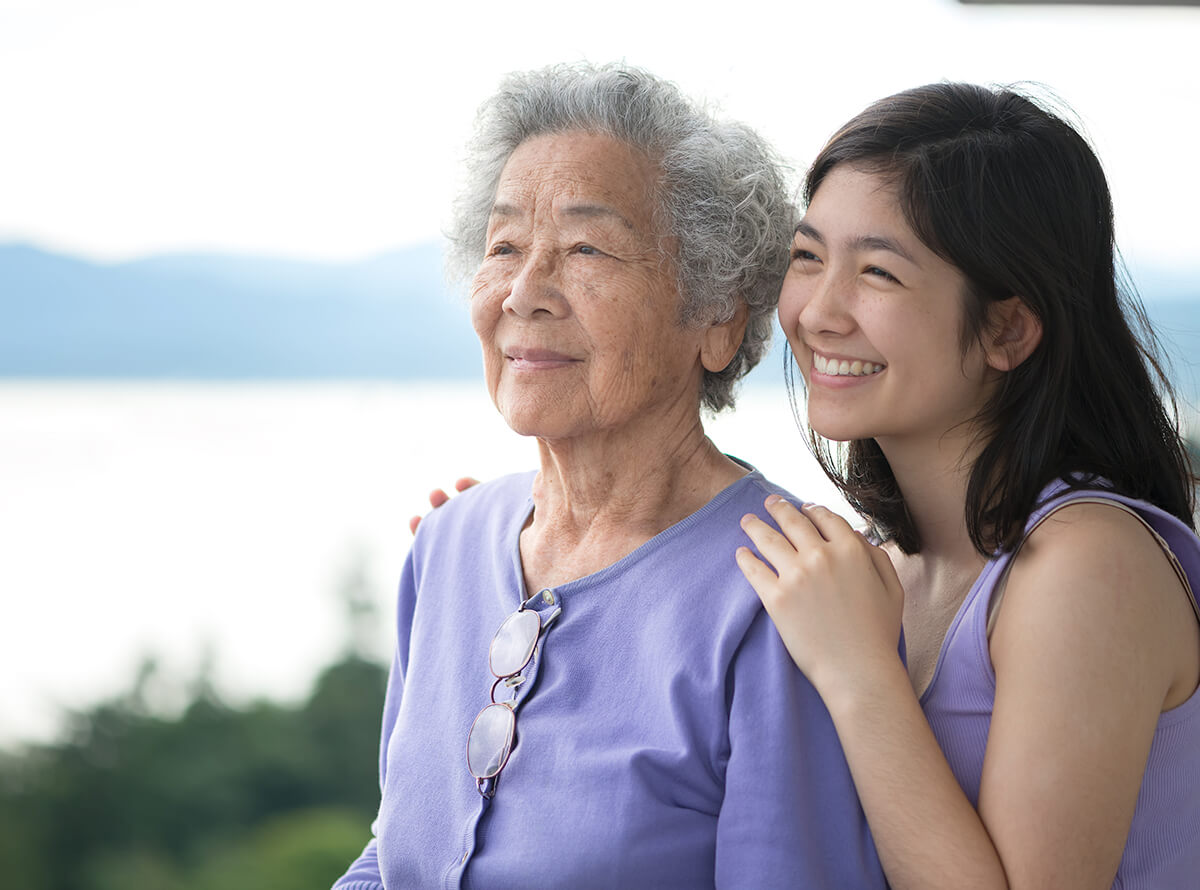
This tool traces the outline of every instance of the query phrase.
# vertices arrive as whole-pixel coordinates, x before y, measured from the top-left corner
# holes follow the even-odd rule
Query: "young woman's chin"
[[[846,418],[839,419],[822,416],[810,410],[807,419],[808,427],[819,436],[829,441],[842,443],[860,439],[873,438],[873,431],[862,424]]]
[[[821,437],[833,441],[842,442],[873,437],[878,430],[880,407],[871,400],[848,398],[843,393],[833,392],[819,386],[815,387],[808,385],[805,394],[805,409],[807,426]]]

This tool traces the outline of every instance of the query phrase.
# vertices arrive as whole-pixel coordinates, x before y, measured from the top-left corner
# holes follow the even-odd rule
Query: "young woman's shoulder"
[[[1108,504],[1080,503],[1062,508],[1031,532],[1014,561],[988,646],[995,673],[995,696],[980,785],[979,809],[1015,885],[1031,875],[1063,877],[1054,886],[1107,886],[1120,863],[1162,713],[1194,695],[1200,670],[1200,628],[1183,587],[1157,541],[1136,516]]]
[[[1107,660],[1109,670],[1124,672],[1131,681],[1140,681],[1143,693],[1161,689],[1160,711],[1189,699],[1200,678],[1200,625],[1190,599],[1158,539],[1136,515],[1114,504],[1086,502],[1069,504],[1055,511],[1031,533],[1014,561],[992,638],[992,657],[998,671],[1007,656],[1023,657],[1034,638],[1042,645],[1054,645],[1061,658],[1090,672],[1108,673],[1096,661]]]

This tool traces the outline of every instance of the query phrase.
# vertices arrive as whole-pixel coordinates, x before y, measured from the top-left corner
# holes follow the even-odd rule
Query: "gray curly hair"
[[[513,150],[530,137],[576,130],[608,135],[637,148],[658,161],[661,172],[658,206],[667,231],[677,246],[676,264],[684,324],[718,324],[733,318],[741,302],[749,309],[743,344],[725,370],[704,373],[700,402],[713,413],[733,405],[735,383],[755,366],[769,346],[772,315],[787,266],[795,216],[781,163],[766,142],[746,125],[717,121],[707,110],[686,99],[675,85],[629,65],[554,65],[506,77],[497,93],[481,106],[468,150],[466,183],[454,206],[446,268],[453,279],[466,280],[475,272],[485,253],[487,225],[502,171]]]

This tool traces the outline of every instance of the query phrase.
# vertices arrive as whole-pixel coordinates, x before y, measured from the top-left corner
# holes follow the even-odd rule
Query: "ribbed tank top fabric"
[[[1198,690],[1185,702],[1159,717],[1126,845],[1113,888],[1167,890],[1200,887],[1200,694]],[[980,779],[995,696],[995,676],[989,653],[987,631],[989,604],[1013,554],[1003,554],[989,561],[967,595],[945,637],[932,679],[920,702],[951,769],[973,805],[978,805]],[[1102,490],[1069,490],[1061,481],[1048,486],[1026,525],[1026,534],[1047,514],[1069,501],[1100,498],[1130,507],[1162,538],[1176,558],[1194,591],[1200,590],[1200,539],[1178,519],[1147,503]]]

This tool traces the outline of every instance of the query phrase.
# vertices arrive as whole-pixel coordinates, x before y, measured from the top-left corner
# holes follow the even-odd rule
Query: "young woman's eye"
[[[899,283],[898,279],[890,273],[883,269],[877,266],[870,266],[865,269],[866,274],[878,277],[888,281]]]

